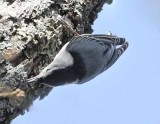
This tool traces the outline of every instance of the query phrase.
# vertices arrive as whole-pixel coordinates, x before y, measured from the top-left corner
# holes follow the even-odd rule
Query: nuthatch
[[[40,74],[32,78],[28,79],[29,84],[30,83],[38,83],[48,85],[52,87],[67,84],[73,84],[71,83],[81,84],[86,82],[94,78],[98,75],[105,71],[114,64],[117,60],[127,48],[128,46],[128,42],[126,42],[125,38],[120,38],[120,37],[102,34],[96,35],[88,34],[84,34],[82,35],[76,36],[66,43],[55,57],[53,61],[45,68],[40,72]],[[117,48],[118,44],[119,45],[121,46]]]

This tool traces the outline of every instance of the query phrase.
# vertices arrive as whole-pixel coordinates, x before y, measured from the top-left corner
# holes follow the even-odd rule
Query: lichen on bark
[[[43,85],[32,85],[27,83],[26,79],[32,76],[36,75],[54,59],[54,57],[63,45],[75,35],[63,25],[58,19],[59,18],[63,19],[68,25],[80,34],[85,33],[92,33],[92,29],[91,26],[97,17],[97,13],[101,11],[102,7],[105,3],[111,3],[111,0],[28,0],[2,0],[0,3],[0,92],[11,92],[18,88],[25,92],[25,97],[15,98],[0,98],[0,124],[10,124],[11,121],[20,114],[24,114],[25,110],[28,110],[33,101],[38,98],[43,99],[53,89]]]

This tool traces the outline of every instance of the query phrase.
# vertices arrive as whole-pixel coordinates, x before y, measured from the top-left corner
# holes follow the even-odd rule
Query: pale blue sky
[[[40,101],[37,100],[31,108],[29,112],[22,116],[17,117],[11,124],[84,124],[160,124],[160,50],[160,0],[114,0],[113,5],[105,5],[94,24],[93,28],[95,33],[106,33],[110,30],[114,35],[125,37],[129,42],[129,47],[125,53],[121,57],[110,69],[93,80],[83,85],[69,85],[55,88],[46,98]]]

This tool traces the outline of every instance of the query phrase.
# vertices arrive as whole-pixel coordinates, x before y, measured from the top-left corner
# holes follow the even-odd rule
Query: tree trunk
[[[3,94],[0,98],[0,124],[10,124],[10,122],[20,114],[24,114],[25,110],[28,110],[30,105],[32,105],[33,101],[38,98],[43,99],[52,89],[46,86],[42,85],[36,85],[28,84],[26,80],[32,76],[36,75],[53,60],[55,56],[62,46],[74,36],[73,32],[64,26],[59,19],[63,19],[68,25],[80,34],[85,33],[92,33],[92,29],[91,26],[96,18],[98,13],[102,8],[105,3],[110,3],[113,1],[105,0],[30,0],[32,1],[24,0],[1,0],[0,3],[0,90],[1,94]],[[15,94],[13,93],[17,88],[23,90],[18,92],[21,94]]]

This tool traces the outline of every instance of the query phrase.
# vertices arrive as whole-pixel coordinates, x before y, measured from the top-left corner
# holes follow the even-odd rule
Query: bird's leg
[[[70,28],[72,27],[68,25],[62,18],[58,18],[59,21],[68,29],[77,36],[79,36],[79,34],[72,28]]]
[[[12,98],[10,97],[14,98],[25,97],[25,92],[22,90],[18,88],[18,89],[15,90],[10,92],[9,91],[1,93],[0,94],[0,98],[9,98],[7,97]]]

